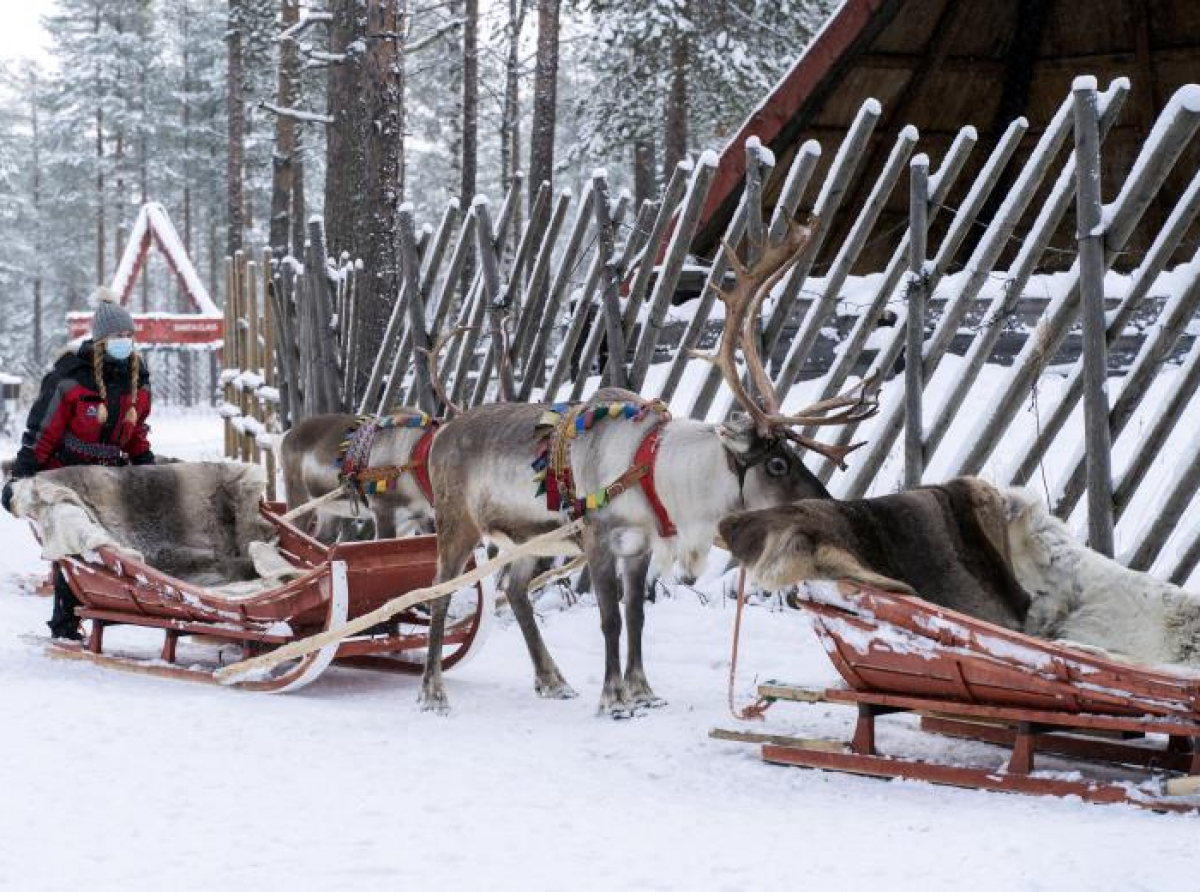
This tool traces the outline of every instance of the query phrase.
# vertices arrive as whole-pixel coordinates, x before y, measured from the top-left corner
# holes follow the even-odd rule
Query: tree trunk
[[[145,64],[139,64],[138,69],[140,117],[138,132],[139,195],[142,207],[148,202],[149,186],[148,133],[147,135],[149,109],[148,104],[148,90]],[[142,270],[142,292],[141,297],[142,313],[150,312],[150,270],[148,262]]]
[[[469,204],[475,197],[477,186],[478,105],[478,44],[479,0],[465,0],[462,47],[462,153],[460,191],[463,201]]]
[[[41,191],[40,135],[38,109],[39,99],[36,73],[31,70],[28,95],[31,113],[32,158],[33,170],[32,190],[33,232],[33,244],[35,256],[33,287],[33,318],[32,322],[33,360],[35,366],[41,368],[43,347],[41,256],[42,252],[41,229],[42,224]]]
[[[104,284],[106,271],[106,250],[105,189],[103,127],[103,110],[98,98],[95,113],[96,185],[96,285]],[[101,29],[101,8],[98,2],[95,9],[94,30],[98,38]],[[101,89],[101,73],[97,65],[96,75],[96,87],[98,95]]]
[[[508,50],[505,65],[505,88],[501,126],[501,178],[502,192],[506,194],[520,162],[520,132],[519,59],[520,39],[527,7],[526,0],[509,0]],[[518,204],[517,213],[509,230],[514,246],[522,227]]]
[[[634,141],[633,150],[634,206],[640,207],[645,200],[652,199],[656,196],[655,153],[654,141],[650,139],[640,139]]]
[[[680,161],[686,157],[688,146],[688,94],[687,73],[690,51],[690,40],[686,32],[677,32],[671,44],[670,59],[670,83],[665,112],[664,154],[663,161],[663,181],[667,179]],[[690,3],[685,5],[685,17],[690,10]]]
[[[529,197],[530,211],[541,183],[553,181],[559,36],[559,0],[538,0],[538,33],[530,149],[529,180]]]
[[[367,48],[362,60],[359,93],[362,99],[360,128],[365,132],[364,148],[363,185],[353,196],[363,209],[364,219],[358,256],[364,261],[365,271],[359,295],[360,319],[357,348],[360,356],[370,356],[378,351],[382,335],[397,299],[400,285],[398,211],[401,198],[403,165],[401,37],[398,25],[402,21],[404,0],[370,0],[367,4]]]
[[[286,115],[275,115],[275,144],[272,163],[272,186],[269,235],[269,244],[276,258],[288,253],[291,243],[292,216],[290,207],[293,191],[294,160],[296,152],[295,134],[297,127],[294,119]],[[295,40],[286,40],[279,44],[279,59],[277,73],[277,105],[281,108],[291,108],[296,106],[298,66],[298,48]],[[299,20],[299,0],[281,0],[280,26],[286,30]],[[303,220],[296,220],[297,225],[303,225]]]
[[[242,0],[229,0],[227,38],[228,52],[227,85],[228,145],[226,180],[227,216],[226,250],[229,257],[242,248],[244,212],[243,181],[245,115],[243,89],[243,67],[242,48],[245,13]]]
[[[355,243],[356,235],[362,232],[358,198],[362,195],[365,133],[365,110],[359,90],[363,53],[355,50],[366,42],[365,17],[358,15],[359,0],[332,0],[329,9],[333,16],[330,28],[330,53],[346,55],[342,63],[329,66],[327,93],[327,113],[335,121],[326,128],[326,170],[324,212],[329,249],[335,257],[343,251],[359,256]]]
[[[193,256],[191,192],[191,136],[190,31],[190,10],[187,0],[183,0],[181,30],[183,84],[182,89],[182,160],[183,176],[182,221],[184,247],[189,256]]]
[[[306,219],[306,211],[303,143],[304,133],[300,128],[294,131],[295,140],[291,166],[292,170],[291,195],[291,252],[294,257],[303,257]]]

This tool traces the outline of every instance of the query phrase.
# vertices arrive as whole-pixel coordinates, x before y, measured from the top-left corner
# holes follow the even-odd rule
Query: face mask
[[[133,354],[134,343],[133,338],[113,338],[106,341],[106,353],[112,358],[119,361],[127,360]]]

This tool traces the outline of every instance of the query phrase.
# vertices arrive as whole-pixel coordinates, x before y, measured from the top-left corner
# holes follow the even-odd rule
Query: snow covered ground
[[[601,639],[594,607],[586,600],[566,610],[542,606],[546,639],[580,698],[565,702],[538,700],[520,633],[503,618],[475,659],[446,676],[454,712],[443,719],[417,711],[417,680],[335,669],[298,694],[272,697],[136,676],[47,659],[21,636],[42,633],[51,603],[29,593],[44,568],[23,524],[0,515],[0,890],[305,890],[449,888],[519,890],[1048,889],[1196,890],[1200,885],[1200,819],[1064,800],[1028,798],[767,766],[752,746],[711,741],[709,727],[734,725],[724,706],[733,610],[717,577],[697,591],[679,586],[648,609],[647,650],[651,680],[670,705],[633,721],[615,722],[594,715],[602,673]],[[749,699],[755,677],[818,685],[836,678],[801,614],[766,603],[746,612],[739,697]],[[218,420],[166,414],[155,424],[156,449],[188,457],[216,457],[221,445]],[[983,745],[933,741],[899,718],[880,723],[883,751],[919,753],[934,747],[980,764],[1002,765],[1002,752]],[[765,729],[814,736],[845,734],[851,721],[845,709],[782,705],[773,708]]]

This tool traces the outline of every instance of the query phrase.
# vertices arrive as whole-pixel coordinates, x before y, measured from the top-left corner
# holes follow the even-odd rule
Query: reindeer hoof
[[[635,707],[649,709],[656,709],[667,706],[669,702],[651,692],[636,695],[633,699]]]
[[[576,691],[564,680],[560,679],[550,682],[545,682],[539,681],[535,682],[535,690],[538,696],[545,699],[553,699],[564,700],[574,698],[578,696]]]
[[[423,690],[418,699],[418,703],[422,712],[431,713],[442,716],[448,716],[450,713],[450,704],[444,692],[424,692]]]

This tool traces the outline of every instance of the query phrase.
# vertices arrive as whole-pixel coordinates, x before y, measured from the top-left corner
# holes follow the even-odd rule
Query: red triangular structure
[[[221,341],[223,334],[223,314],[210,297],[165,210],[161,204],[152,202],[143,206],[137,218],[110,287],[122,305],[128,305],[133,289],[145,263],[152,243],[161,251],[169,267],[178,278],[195,312],[186,314],[156,313],[133,314],[138,341],[148,344],[215,344]],[[92,314],[88,311],[67,314],[71,337],[86,336],[90,328]]]

